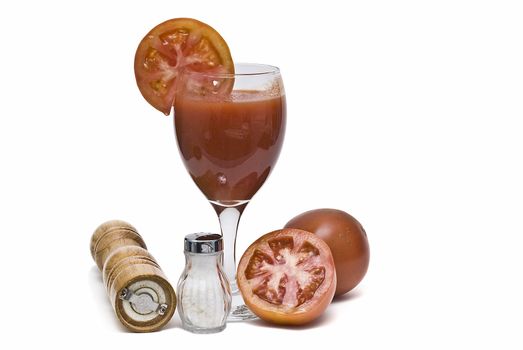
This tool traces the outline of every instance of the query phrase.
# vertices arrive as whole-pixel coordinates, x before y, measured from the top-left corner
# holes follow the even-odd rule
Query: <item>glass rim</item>
[[[205,76],[210,77],[227,78],[255,76],[275,75],[280,74],[280,69],[276,66],[265,64],[242,62],[234,63],[235,73],[219,72],[200,72],[194,71],[184,70],[182,74],[193,75]],[[243,67],[250,67],[253,71],[245,72],[237,72],[238,68]]]

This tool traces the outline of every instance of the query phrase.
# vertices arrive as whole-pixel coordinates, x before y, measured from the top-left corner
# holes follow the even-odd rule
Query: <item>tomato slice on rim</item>
[[[259,317],[270,322],[281,324],[297,325],[307,323],[320,316],[332,300],[336,287],[336,276],[334,262],[331,252],[327,244],[315,235],[306,231],[295,229],[282,229],[264,235],[250,246],[241,258],[237,273],[238,284],[245,302],[250,309]]]
[[[176,80],[180,72],[185,69],[198,72],[234,73],[234,66],[228,46],[218,32],[208,25],[197,20],[188,18],[174,18],[166,21],[153,28],[141,41],[136,52],[134,65],[135,75],[138,87],[143,96],[151,105],[165,114],[169,114],[173,105],[176,88]]]

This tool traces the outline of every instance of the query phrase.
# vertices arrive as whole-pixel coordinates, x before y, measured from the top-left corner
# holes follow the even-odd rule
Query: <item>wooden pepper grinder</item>
[[[124,326],[135,332],[151,332],[162,328],[173,316],[176,306],[176,296],[174,290],[154,258],[147,250],[145,243],[135,228],[127,222],[116,220],[112,220],[102,224],[96,229],[91,238],[90,247],[91,254],[98,267],[102,271],[103,281],[115,313]]]

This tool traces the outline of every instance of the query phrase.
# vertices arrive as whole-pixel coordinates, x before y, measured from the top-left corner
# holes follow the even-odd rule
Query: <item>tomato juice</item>
[[[285,95],[278,94],[275,96],[269,92],[242,90],[231,92],[227,98],[214,98],[208,95],[182,94],[177,96],[174,121],[178,145],[184,163],[195,183],[209,200],[221,202],[250,200],[267,178],[278,158],[283,142],[286,120],[286,106]]]

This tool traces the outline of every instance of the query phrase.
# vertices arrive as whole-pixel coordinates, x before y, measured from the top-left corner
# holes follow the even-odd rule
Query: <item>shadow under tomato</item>
[[[352,290],[345,294],[338,296],[333,299],[332,303],[338,303],[347,302],[351,300],[357,299],[357,298],[361,297],[362,293],[359,289],[355,289],[357,290]]]
[[[299,330],[310,329],[324,326],[332,322],[335,318],[334,314],[332,310],[327,309],[321,316],[309,323],[304,325],[296,326],[281,325],[270,323],[260,319],[253,320],[246,322],[250,325],[253,325],[259,327],[276,328],[292,330]]]

